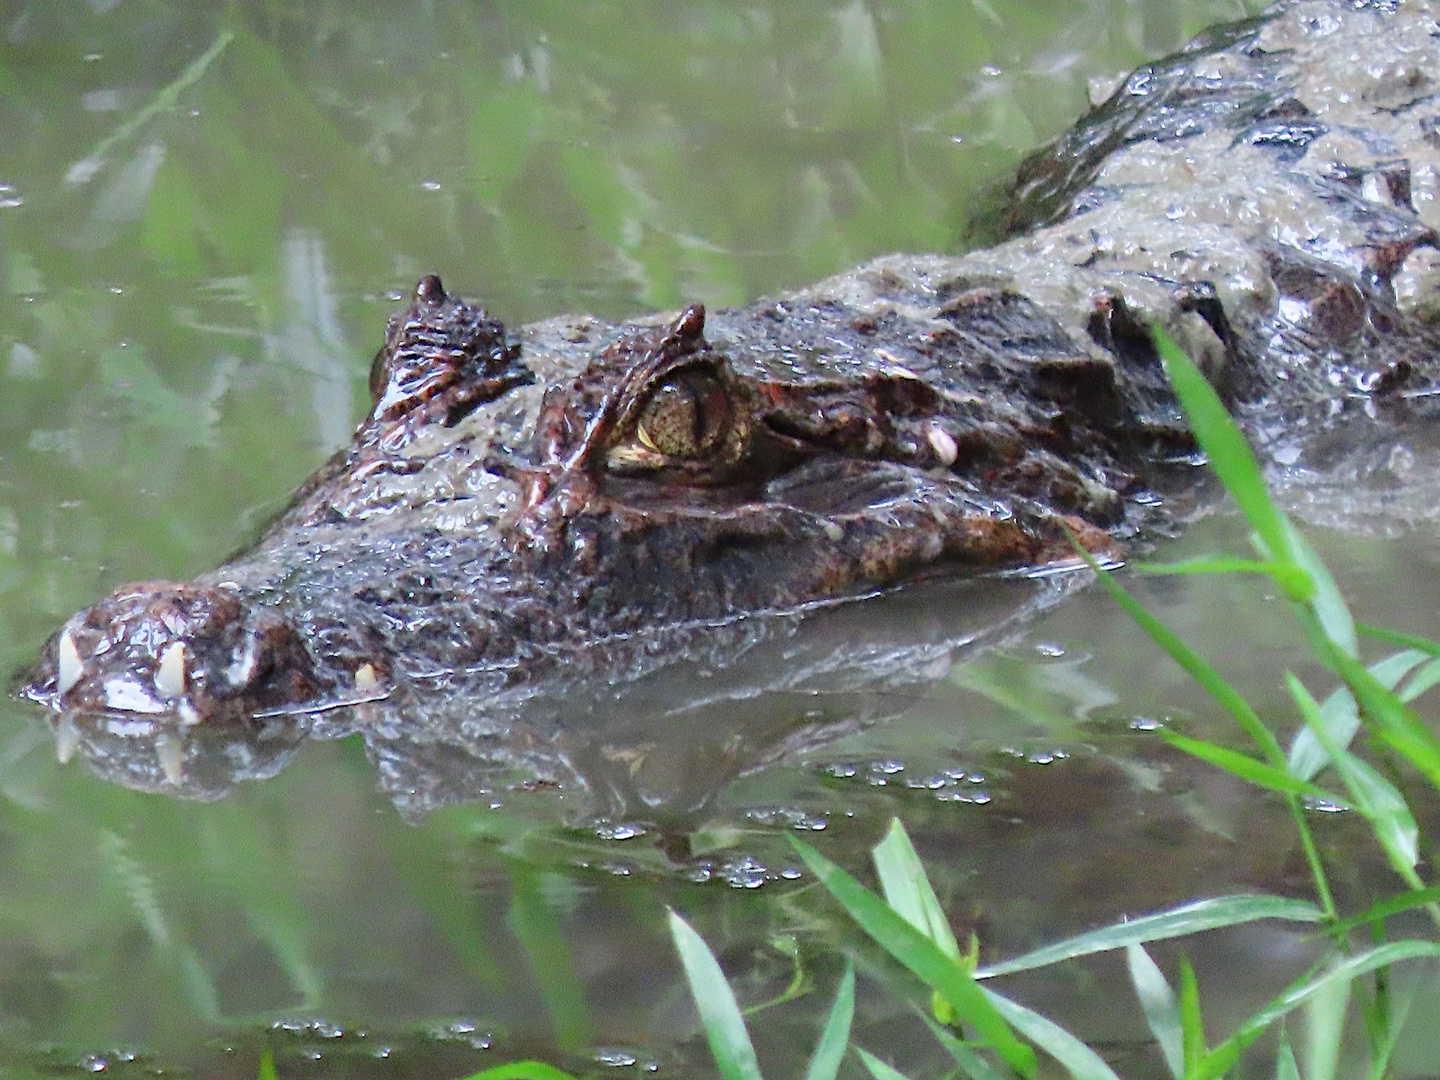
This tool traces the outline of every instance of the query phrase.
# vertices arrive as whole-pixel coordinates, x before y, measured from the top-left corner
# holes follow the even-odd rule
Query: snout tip
[[[319,690],[314,663],[294,627],[275,609],[247,603],[234,591],[220,586],[151,581],[122,586],[109,597],[72,617],[42,649],[40,664],[19,695],[58,712],[107,713],[171,720],[187,727],[210,721],[246,719],[261,710],[313,696]]]

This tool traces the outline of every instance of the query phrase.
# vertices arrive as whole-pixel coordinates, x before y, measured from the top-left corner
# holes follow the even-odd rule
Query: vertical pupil
[[[700,373],[684,374],[658,387],[640,415],[637,433],[643,443],[658,452],[673,456],[692,456],[707,450],[722,432],[726,421],[728,403],[722,387],[712,378]]]

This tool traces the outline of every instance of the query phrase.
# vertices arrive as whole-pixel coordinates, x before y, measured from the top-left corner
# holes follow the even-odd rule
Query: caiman
[[[710,641],[753,646],[757,628],[923,578],[1032,576],[1077,565],[1069,536],[1106,559],[1185,516],[1199,475],[1193,443],[1166,381],[1149,325],[1161,322],[1201,366],[1243,423],[1289,503],[1314,518],[1374,516],[1374,528],[1404,527],[1437,511],[1421,482],[1436,469],[1440,211],[1440,32],[1429,3],[1304,0],[1203,34],[1179,53],[1133,72],[1074,128],[1022,165],[1003,223],[1012,240],[965,256],[889,256],[792,295],[709,314],[700,306],[620,325],[569,316],[510,331],[427,276],[389,327],[370,374],[373,407],[349,444],[308,480],[253,549],[191,582],[130,584],[69,619],[47,644],[23,695],[54,710],[62,759],[81,746],[132,784],[176,788],[202,765],[199,732],[269,731],[286,748],[306,726],[439,745],[518,738],[486,711],[550,680],[587,676],[609,685],[632,681]],[[159,749],[117,765],[114,744],[142,737]],[[252,767],[256,741],[225,744],[234,770]]]

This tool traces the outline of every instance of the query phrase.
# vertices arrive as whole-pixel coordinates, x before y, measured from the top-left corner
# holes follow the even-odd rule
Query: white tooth
[[[179,739],[171,736],[165,736],[156,740],[156,749],[157,757],[166,778],[171,783],[177,785],[183,780],[183,764],[182,745]]]
[[[257,652],[258,639],[254,633],[248,635],[243,651],[233,657],[231,664],[227,666],[225,674],[228,681],[233,687],[242,687],[248,684],[256,669],[258,657]]]
[[[359,667],[355,672],[354,679],[356,691],[367,693],[378,688],[379,682],[376,670],[373,665],[367,662]]]
[[[954,437],[939,427],[931,427],[928,432],[928,439],[937,456],[943,465],[948,467],[954,464],[958,457],[958,445]]]
[[[63,713],[57,722],[55,727],[57,757],[60,764],[65,765],[72,759],[78,747],[80,734],[71,713]]]
[[[73,688],[82,676],[84,671],[84,666],[72,636],[68,630],[62,634],[58,644],[57,683],[57,692],[63,695]]]
[[[168,698],[180,697],[185,693],[186,683],[186,648],[184,642],[173,642],[162,651],[155,679],[155,685],[162,696]]]
[[[177,705],[177,711],[180,718],[185,725],[192,726],[199,724],[203,720],[201,716],[188,699],[181,699]]]

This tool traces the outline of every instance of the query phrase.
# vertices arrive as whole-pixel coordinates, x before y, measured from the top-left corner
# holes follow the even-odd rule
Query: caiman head
[[[963,296],[935,315],[928,338],[904,328],[891,341],[873,316],[860,324],[824,305],[727,314],[721,332],[739,343],[721,350],[706,340],[704,308],[689,306],[669,323],[601,329],[598,343],[567,356],[537,337],[525,363],[500,324],[428,278],[420,282],[407,312],[393,319],[371,374],[372,408],[351,442],[308,480],[254,549],[192,583],[144,582],[128,585],[68,620],[48,644],[22,695],[65,716],[61,752],[73,752],[75,716],[187,730],[313,713],[411,691],[427,679],[442,690],[478,692],[465,679],[480,670],[510,681],[546,678],[597,643],[640,642],[630,676],[660,662],[668,630],[703,627],[848,598],[937,570],[1012,571],[1073,560],[1065,525],[1091,550],[1106,551],[1128,473],[1066,458],[1074,446],[1101,447],[1118,424],[1113,374],[1059,339],[1035,339],[1015,354],[1015,297]],[[873,352],[862,364],[805,366],[788,335],[847,336]],[[791,323],[774,337],[784,363],[760,363],[743,325]],[[1009,341],[1009,359],[986,335]],[[921,378],[906,360],[942,377]],[[970,382],[954,377],[968,363]]]

